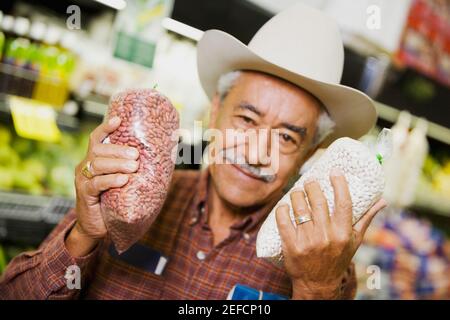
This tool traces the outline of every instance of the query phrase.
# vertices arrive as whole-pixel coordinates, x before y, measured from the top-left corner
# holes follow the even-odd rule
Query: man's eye
[[[286,134],[281,134],[282,139],[286,142],[294,142],[295,144],[295,141],[290,135]]]
[[[240,118],[244,121],[249,124],[254,124],[255,122],[254,123],[253,119],[250,118],[245,116],[240,116]]]

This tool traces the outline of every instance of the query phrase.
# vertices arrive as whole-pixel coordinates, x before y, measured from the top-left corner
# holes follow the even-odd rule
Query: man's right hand
[[[77,222],[66,239],[66,246],[70,254],[75,257],[79,257],[87,255],[97,245],[98,241],[105,237],[107,231],[102,216],[100,206],[100,194],[108,189],[121,187],[127,183],[129,178],[129,174],[136,172],[139,165],[138,161],[139,153],[136,148],[121,145],[107,144],[101,143],[107,136],[118,128],[121,122],[120,118],[116,117],[98,126],[91,134],[90,138],[88,151],[86,156],[75,169],[76,207]],[[82,168],[86,165],[87,161],[91,161],[91,168],[92,178],[85,177],[82,173]]]

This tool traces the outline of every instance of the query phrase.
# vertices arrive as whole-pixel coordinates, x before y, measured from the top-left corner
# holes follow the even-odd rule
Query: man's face
[[[262,206],[279,199],[290,178],[297,173],[301,165],[311,153],[311,146],[316,127],[316,122],[320,113],[320,106],[316,99],[303,90],[283,80],[261,73],[246,71],[238,78],[233,87],[222,102],[217,97],[213,103],[211,117],[211,128],[219,130],[224,138],[217,149],[239,156],[255,168],[267,172],[273,173],[272,179],[263,179],[249,169],[248,165],[223,164],[211,163],[210,168],[213,184],[219,196],[229,204],[239,208]],[[256,132],[258,143],[251,143],[249,139],[239,140],[225,138],[229,129]]]

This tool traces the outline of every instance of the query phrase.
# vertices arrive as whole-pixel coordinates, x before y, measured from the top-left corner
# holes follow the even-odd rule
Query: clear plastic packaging
[[[334,212],[334,192],[329,178],[332,168],[338,168],[343,172],[348,183],[353,205],[353,224],[355,224],[382,195],[385,184],[385,174],[381,164],[391,153],[392,145],[389,130],[385,128],[379,136],[377,142],[370,147],[359,141],[348,138],[340,138],[330,145],[320,158],[313,163],[309,170],[305,172],[294,185],[276,205],[269,215],[259,231],[256,242],[257,256],[266,258],[276,263],[281,263],[283,259],[281,239],[278,231],[275,214],[276,210],[281,203],[291,204],[290,193],[295,189],[303,189],[303,185],[310,177],[319,183],[328,203],[330,214]],[[291,206],[290,213],[292,221],[295,227],[294,213]]]
[[[136,173],[130,175],[128,183],[122,187],[110,189],[101,195],[101,203],[102,215],[109,235],[119,253],[124,252],[144,235],[159,213],[165,200],[174,168],[173,154],[178,142],[173,133],[179,128],[179,118],[178,113],[167,98],[154,89],[137,89],[123,92],[116,95],[111,98],[108,111],[105,117],[105,122],[115,116],[119,116],[122,120],[119,128],[107,137],[103,143],[126,145],[137,148],[139,152],[139,167]]]

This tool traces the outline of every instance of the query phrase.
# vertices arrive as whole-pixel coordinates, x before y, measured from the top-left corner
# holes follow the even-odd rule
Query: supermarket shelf
[[[56,121],[58,126],[61,130],[70,131],[75,131],[79,129],[79,122],[78,118],[59,112],[58,111]],[[9,96],[0,94],[0,115],[9,122],[12,122],[12,120],[9,103]]]
[[[424,196],[417,197],[417,198],[413,206],[413,208],[428,210],[429,212],[450,218],[450,200],[438,195],[432,194]]]
[[[450,129],[440,125],[432,122],[428,122],[428,130],[427,135],[431,138],[444,143],[450,145]],[[389,122],[394,123],[396,122],[399,115],[401,111],[399,110],[379,102],[375,103],[377,110],[378,114],[380,118]],[[414,125],[419,117],[412,115],[412,122]]]
[[[421,182],[419,182],[415,197],[415,201],[412,208],[422,209],[434,214],[450,218],[450,198],[446,197],[442,194],[438,193],[434,190],[432,188],[430,184]]]
[[[103,117],[106,113],[108,108],[108,104],[109,100],[106,98],[102,96],[94,95],[89,95],[86,97],[77,97],[78,100],[83,102],[82,103],[84,113],[95,118],[99,119],[103,119]]]
[[[25,243],[28,244],[39,244],[49,232],[62,218],[75,203],[73,199],[58,197],[35,196],[10,192],[0,192],[0,240]]]

